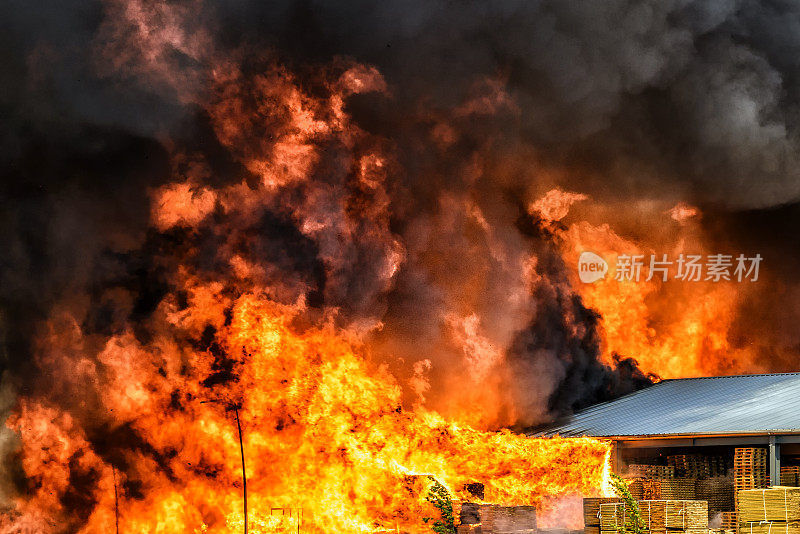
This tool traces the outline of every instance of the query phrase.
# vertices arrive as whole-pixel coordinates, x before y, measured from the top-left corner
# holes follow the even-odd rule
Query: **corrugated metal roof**
[[[546,432],[549,436],[556,433],[566,436],[621,436],[774,433],[800,431],[800,373],[784,373],[666,380],[652,386],[613,401],[593,406],[574,415],[565,423]]]

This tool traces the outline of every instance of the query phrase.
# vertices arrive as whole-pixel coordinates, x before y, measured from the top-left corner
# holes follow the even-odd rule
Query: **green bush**
[[[456,528],[454,522],[452,500],[446,488],[433,477],[428,476],[432,483],[427,495],[426,500],[439,510],[440,518],[438,519],[426,517],[422,520],[427,523],[433,520],[432,530],[438,534],[456,534]]]
[[[628,486],[624,479],[615,474],[611,474],[611,483],[615,492],[623,501],[626,514],[626,517],[623,525],[617,527],[619,534],[642,534],[646,532],[645,523],[641,515],[637,502],[630,493]]]

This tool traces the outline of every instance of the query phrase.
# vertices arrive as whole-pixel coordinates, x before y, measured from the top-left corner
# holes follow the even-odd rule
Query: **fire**
[[[731,346],[729,335],[741,297],[734,282],[701,281],[688,283],[664,282],[657,276],[646,281],[648,265],[644,265],[640,282],[614,280],[614,272],[594,283],[582,284],[574,275],[574,282],[588,307],[598,312],[603,330],[603,356],[608,365],[614,365],[615,354],[634,358],[642,370],[664,378],[675,378],[752,372],[756,370],[755,355],[745,348]],[[568,265],[576,267],[581,251],[594,251],[613,263],[620,254],[635,255],[666,254],[673,259],[682,253],[707,254],[707,246],[693,235],[686,223],[700,214],[696,207],[680,204],[669,210],[647,210],[655,217],[669,218],[678,223],[680,229],[676,239],[656,243],[661,249],[647,243],[621,237],[608,223],[594,224],[580,219],[561,227],[550,226],[560,242],[563,256]],[[587,197],[555,189],[531,206],[546,223],[551,223],[543,214],[558,207],[556,220],[564,219],[572,203],[578,200],[586,201]]]
[[[272,63],[250,77],[232,61],[220,61],[209,74],[212,87],[198,104],[203,106],[218,141],[248,177],[218,186],[209,185],[214,169],[202,156],[173,149],[173,180],[153,190],[148,270],[159,274],[152,303],[142,304],[119,286],[101,296],[126,313],[107,333],[89,329],[86,298],[56,306],[38,338],[36,366],[50,382],[45,390],[22,396],[7,424],[18,434],[22,485],[11,512],[0,521],[0,534],[22,531],[99,533],[118,532],[197,533],[239,532],[244,525],[242,463],[244,457],[250,532],[278,532],[302,524],[302,532],[428,532],[422,518],[433,513],[424,501],[428,475],[443,483],[456,498],[469,498],[462,488],[468,483],[483,482],[488,502],[549,506],[554,495],[602,493],[607,475],[609,444],[595,439],[532,439],[504,430],[487,430],[503,403],[505,353],[475,308],[482,295],[477,285],[445,312],[446,342],[466,365],[435,369],[446,378],[435,383],[428,375],[435,365],[426,353],[407,365],[414,376],[399,378],[372,340],[384,327],[379,311],[409,253],[392,228],[386,177],[396,165],[387,147],[352,124],[342,104],[352,93],[389,90],[377,70],[360,65],[338,65],[320,79],[312,96],[286,69]],[[509,299],[520,311],[530,307],[526,286],[534,276],[535,259],[523,251],[510,256],[477,205],[455,195],[441,198],[445,213],[484,232],[496,262],[520,279]],[[133,38],[156,39],[142,50],[159,78],[169,76],[169,55],[158,51],[165,42],[188,47],[197,58],[208,53],[206,40],[186,37],[170,15],[164,32],[147,29],[166,14],[133,3],[120,16],[135,18]],[[453,391],[451,414],[427,408],[425,398],[435,393],[445,404]],[[359,269],[359,288],[348,282],[351,269]],[[517,325],[503,325],[509,338]],[[434,391],[444,382],[451,390]]]
[[[236,406],[241,419],[252,532],[273,532],[271,509],[303,509],[304,532],[372,532],[398,524],[407,532],[422,532],[420,496],[407,491],[409,474],[430,474],[455,491],[471,481],[485,482],[487,501],[539,505],[548,495],[600,492],[608,464],[608,443],[591,439],[531,439],[508,432],[482,432],[445,419],[419,406],[412,410],[402,407],[401,388],[384,366],[371,363],[363,348],[340,336],[332,325],[297,328],[303,306],[278,305],[262,293],[250,291],[230,300],[221,284],[193,285],[188,308],[183,309],[171,298],[163,300],[158,314],[164,323],[160,335],[145,345],[131,332],[112,337],[102,349],[98,365],[80,364],[55,387],[79,396],[88,385],[106,411],[106,433],[126,432],[140,445],[96,451],[77,417],[56,407],[25,401],[9,424],[20,433],[22,462],[31,495],[18,501],[17,514],[1,531],[5,533],[33,522],[41,532],[57,532],[64,523],[74,532],[111,532],[118,511],[121,532],[238,532],[242,495],[238,433],[231,407]],[[87,492],[74,502],[91,503],[82,526],[77,524],[66,497],[73,492]],[[205,339],[197,351],[189,351],[175,340],[198,337]],[[52,365],[65,365],[77,355],[66,354]],[[114,501],[115,478],[122,500]]]

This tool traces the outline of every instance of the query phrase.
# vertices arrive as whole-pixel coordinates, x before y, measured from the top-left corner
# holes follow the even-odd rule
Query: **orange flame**
[[[399,523],[407,532],[422,532],[420,496],[408,493],[408,475],[429,473],[454,490],[473,480],[485,482],[487,501],[539,505],[547,495],[600,492],[607,467],[608,443],[591,439],[530,439],[507,432],[482,432],[450,422],[422,408],[403,410],[400,387],[384,367],[371,364],[359,348],[337,334],[331,325],[299,330],[293,326],[303,308],[278,305],[259,293],[247,292],[230,302],[214,284],[193,286],[190,308],[179,311],[173,302],[162,302],[163,335],[145,346],[131,333],[112,337],[101,351],[101,367],[81,364],[57,387],[78,389],[83,384],[102,384],[99,402],[108,412],[110,431],[124,428],[148,444],[148,449],[125,449],[117,461],[129,467],[119,474],[122,487],[138,486],[141,497],[124,497],[119,510],[121,532],[236,532],[241,521],[241,469],[237,429],[228,405],[240,406],[253,532],[272,532],[272,508],[304,509],[304,532],[373,532]],[[36,522],[44,532],[56,531],[64,510],[64,499],[79,472],[92,481],[90,491],[97,504],[78,532],[111,532],[115,514],[113,474],[109,459],[96,455],[76,418],[56,408],[25,401],[9,424],[21,434],[23,468],[32,485],[31,497],[17,501],[20,516],[0,532],[12,532],[21,525]],[[218,325],[218,348],[189,353],[174,341],[194,331],[202,323]],[[219,349],[230,355],[235,383],[205,387],[219,363]],[[225,318],[226,305],[233,309],[229,322]]]
[[[605,363],[614,366],[614,354],[634,358],[642,370],[664,378],[673,378],[754,372],[759,369],[755,362],[755,355],[745,348],[731,346],[729,338],[741,294],[735,282],[719,282],[705,281],[689,282],[663,281],[658,274],[648,281],[649,259],[652,254],[659,260],[667,253],[667,261],[674,260],[682,253],[707,254],[706,246],[685,223],[699,215],[697,208],[680,204],[669,210],[646,210],[653,217],[669,218],[678,223],[678,232],[673,239],[659,242],[660,250],[620,236],[606,223],[596,225],[580,219],[562,228],[551,228],[558,238],[564,258],[573,271],[573,283],[582,296],[586,305],[599,313],[603,334]],[[640,281],[616,280],[613,268],[605,278],[593,283],[581,283],[577,276],[578,257],[584,250],[597,253],[613,265],[619,255],[643,255],[644,261]],[[586,200],[581,196],[554,189],[533,205],[558,206],[559,218],[564,218],[569,207],[575,200]]]

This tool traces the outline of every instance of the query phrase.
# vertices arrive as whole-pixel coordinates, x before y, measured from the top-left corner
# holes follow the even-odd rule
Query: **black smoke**
[[[376,66],[388,82],[388,94],[353,95],[344,106],[363,130],[387,144],[397,160],[388,185],[393,204],[389,227],[409,254],[391,288],[382,287],[376,268],[384,251],[364,239],[351,243],[349,268],[326,274],[318,245],[300,233],[287,206],[308,193],[301,186],[240,228],[232,245],[283,275],[276,299],[290,302],[304,286],[310,309],[340,308],[343,322],[374,318],[385,323],[386,346],[404,355],[432,350],[441,334],[440,313],[452,303],[447,282],[468,281],[480,270],[487,281],[476,301],[487,316],[487,331],[511,330],[502,337],[519,378],[516,393],[522,406],[535,395],[533,373],[553,382],[539,405],[547,409],[527,419],[537,422],[646,385],[649,380],[625,354],[614,371],[599,361],[598,319],[569,286],[562,263],[534,220],[519,224],[520,202],[551,187],[536,172],[543,167],[568,169],[560,185],[601,201],[660,200],[691,202],[714,215],[709,240],[736,248],[763,247],[796,262],[792,245],[800,186],[797,128],[800,7],[783,1],[510,1],[306,2],[170,2],[193,12],[186,31],[206,33],[213,53],[193,57],[181,48],[167,50],[166,65],[186,74],[178,89],[136,69],[133,58],[114,68],[102,50],[123,50],[125,33],[110,32],[119,2],[5,2],[0,9],[4,30],[0,36],[0,109],[4,118],[0,142],[0,247],[0,314],[5,378],[21,392],[48,384],[32,361],[41,326],[59,303],[83,299],[85,330],[109,336],[129,322],[144,325],[136,335],[147,336],[147,319],[170,286],[181,247],[192,247],[192,265],[210,277],[224,272],[216,251],[231,236],[210,223],[195,234],[157,233],[149,226],[150,191],[170,181],[173,171],[166,140],[186,151],[204,155],[210,185],[257,181],[215,138],[202,105],[207,65],[218,56],[239,58],[248,73],[257,73],[263,56],[285,65],[309,93],[322,91],[312,73],[346,58]],[[753,325],[794,324],[797,269],[788,269],[768,281],[785,298],[778,312],[766,292],[753,295],[737,327],[738,343],[752,343]],[[487,259],[493,246],[536,253],[541,282],[531,289],[529,307],[508,313],[502,300],[510,272],[498,261]],[[783,328],[761,331],[767,370],[792,369],[800,341]],[[440,201],[444,195],[472,199],[496,233],[486,238],[468,217],[449,218]],[[346,190],[350,177],[338,164],[342,146],[329,145],[314,179]],[[465,112],[465,104],[494,96],[492,81],[498,81],[509,98],[489,111]],[[437,146],[430,133],[445,122],[458,132],[450,142]]]

